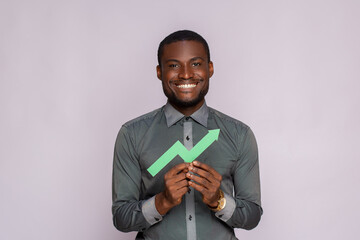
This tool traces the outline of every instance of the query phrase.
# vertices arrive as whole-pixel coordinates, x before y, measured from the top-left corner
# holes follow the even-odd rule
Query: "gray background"
[[[251,231],[235,230],[239,239],[274,239],[279,240],[328,239],[355,239],[359,234],[360,193],[356,186],[359,182],[360,104],[359,90],[360,86],[360,2],[355,0],[253,1],[113,1],[75,0],[52,1],[1,0],[0,6],[0,240],[33,239],[81,239],[96,240],[134,239],[135,233],[119,233],[111,224],[111,181],[113,146],[117,132],[124,122],[163,105],[166,101],[155,72],[157,45],[166,35],[178,29],[191,29],[199,32],[208,40],[215,69],[207,99],[209,105],[248,124],[254,130],[259,146],[264,215],[258,227]]]

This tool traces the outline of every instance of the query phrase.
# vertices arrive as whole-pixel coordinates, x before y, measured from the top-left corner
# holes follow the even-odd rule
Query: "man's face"
[[[163,90],[169,101],[175,108],[182,109],[192,107],[199,109],[204,102],[204,98],[208,91],[209,85],[209,79],[213,73],[213,63],[208,61],[208,57],[204,47],[200,42],[194,41],[178,41],[164,46],[163,54],[161,57],[161,67],[157,65],[157,76],[162,82]]]

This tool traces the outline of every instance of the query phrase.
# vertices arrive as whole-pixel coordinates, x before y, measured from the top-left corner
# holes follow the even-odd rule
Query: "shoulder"
[[[126,139],[128,140],[125,140],[131,143],[134,144],[140,141],[142,137],[150,127],[155,120],[161,118],[163,111],[163,107],[157,109],[147,113],[128,121],[122,125],[119,131],[116,139],[116,143],[123,142],[125,138]]]
[[[241,121],[227,115],[219,111],[209,107],[209,121],[211,118],[212,127],[217,127],[221,129],[222,135],[225,139],[228,139],[227,143],[234,143],[238,156],[240,156],[245,152],[252,151],[257,152],[257,144],[255,136],[251,128],[246,124]]]
[[[209,109],[209,118],[212,119],[216,120],[216,119],[221,121],[223,124],[228,125],[242,131],[247,131],[251,128],[250,127],[241,121],[234,118],[217,110],[210,107],[208,107]]]
[[[143,125],[145,124],[146,125],[152,122],[157,116],[163,112],[163,107],[157,109],[142,115],[131,120],[130,120],[123,124],[123,127],[128,128],[128,129]]]

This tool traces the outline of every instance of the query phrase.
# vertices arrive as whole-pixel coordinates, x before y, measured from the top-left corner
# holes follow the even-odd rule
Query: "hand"
[[[222,180],[222,176],[215,170],[207,164],[195,161],[191,163],[188,169],[192,172],[198,174],[199,176],[190,173],[190,172],[186,173],[186,177],[194,181],[195,182],[189,181],[189,185],[201,193],[203,197],[202,199],[204,203],[211,207],[216,207],[218,204],[218,200],[220,195],[219,190]]]
[[[182,163],[175,166],[168,171],[164,176],[165,187],[164,191],[160,193],[155,196],[155,204],[156,208],[161,215],[165,214],[172,208],[180,204],[182,200],[182,196],[189,190],[188,185],[189,187],[188,181],[186,178],[186,174],[188,171],[189,163]]]

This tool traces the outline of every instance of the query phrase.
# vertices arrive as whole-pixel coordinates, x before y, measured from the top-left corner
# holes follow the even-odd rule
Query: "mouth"
[[[190,89],[194,88],[201,82],[203,81],[201,80],[197,80],[199,81],[193,81],[186,83],[180,81],[174,82],[171,83],[177,88],[182,89]]]
[[[193,83],[189,84],[176,84],[174,85],[178,88],[185,89],[195,88],[196,87],[198,83]]]

